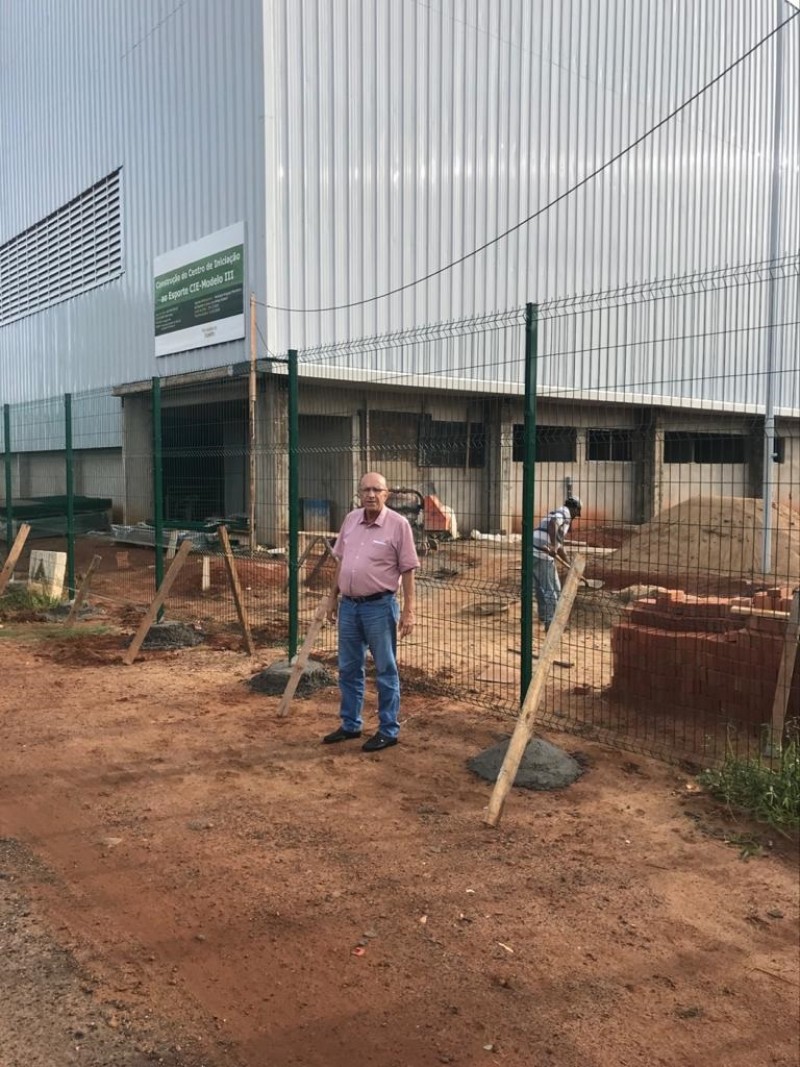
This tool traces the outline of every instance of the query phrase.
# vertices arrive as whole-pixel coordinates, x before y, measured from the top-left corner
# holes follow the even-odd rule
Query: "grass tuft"
[[[36,589],[21,584],[7,587],[6,591],[0,599],[0,611],[7,617],[26,612],[40,612],[51,610],[53,606],[59,603],[59,598],[53,598]]]
[[[698,781],[714,796],[733,807],[747,811],[757,819],[777,829],[800,828],[800,745],[796,739],[784,745],[779,759],[741,759],[730,753],[720,768],[705,770],[698,777]]]

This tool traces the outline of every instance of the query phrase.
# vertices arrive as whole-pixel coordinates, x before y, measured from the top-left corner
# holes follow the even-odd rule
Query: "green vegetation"
[[[749,812],[757,819],[777,829],[800,828],[800,745],[796,738],[784,746],[779,759],[738,759],[730,752],[720,769],[705,770],[697,779],[711,794],[732,806]]]
[[[21,584],[8,587],[5,593],[0,599],[0,613],[3,617],[8,618],[21,613],[40,612],[51,610],[59,602],[58,598],[51,598],[42,592]]]
[[[83,624],[79,627],[67,627],[62,623],[41,623],[12,622],[0,624],[0,641],[7,639],[32,643],[58,641],[78,641],[95,636],[100,636],[116,632],[113,628],[105,624]]]
[[[0,638],[20,640],[28,642],[45,641],[69,641],[113,632],[107,623],[80,624],[66,627],[63,621],[46,621],[48,612],[52,612],[61,602],[39,591],[21,584],[9,587],[0,600]]]

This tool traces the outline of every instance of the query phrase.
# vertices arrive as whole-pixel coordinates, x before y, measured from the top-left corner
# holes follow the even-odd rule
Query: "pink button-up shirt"
[[[402,574],[419,567],[419,562],[410,525],[405,517],[384,506],[373,522],[366,522],[364,508],[354,509],[345,518],[332,551],[341,564],[339,583],[340,592],[346,596],[367,596],[384,591],[396,591]]]

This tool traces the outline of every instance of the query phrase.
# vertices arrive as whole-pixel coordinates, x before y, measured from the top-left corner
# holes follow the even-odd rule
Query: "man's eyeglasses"
[[[363,487],[359,488],[359,495],[378,494],[388,492],[388,490],[382,487]]]

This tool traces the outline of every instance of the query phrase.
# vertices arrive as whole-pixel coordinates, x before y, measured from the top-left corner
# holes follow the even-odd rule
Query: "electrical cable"
[[[120,58],[123,60],[129,55],[171,18],[187,4],[189,0],[182,0],[178,4],[161,19],[155,25],[124,52]]]
[[[471,251],[430,273],[380,294],[346,303],[314,308],[297,308],[256,301],[259,305],[279,312],[303,314],[318,314],[346,310],[391,297],[438,277],[483,252],[549,211],[613,165],[677,116],[752,55],[800,14],[800,8],[771,30],[723,70],[650,128],[591,172],[553,199],[522,220]]]
[[[548,323],[588,315],[618,312],[645,302],[654,305],[687,296],[700,298],[743,288],[764,285],[774,277],[775,269],[786,271],[780,275],[782,281],[797,277],[800,270],[800,258],[793,254],[776,261],[763,261],[734,268],[716,268],[708,272],[588,294],[582,297],[558,298],[538,305],[539,325],[543,328]],[[299,354],[300,365],[332,364],[341,356],[361,352],[378,352],[485,334],[520,325],[524,322],[525,308],[520,308],[457,320],[448,320],[380,335],[329,343],[302,350]],[[548,359],[549,353],[540,353],[540,359]]]
[[[266,340],[263,335],[260,327],[256,321],[256,328],[258,337],[261,341],[269,359],[284,363],[286,361],[286,357],[282,357],[278,356],[270,350]]]

